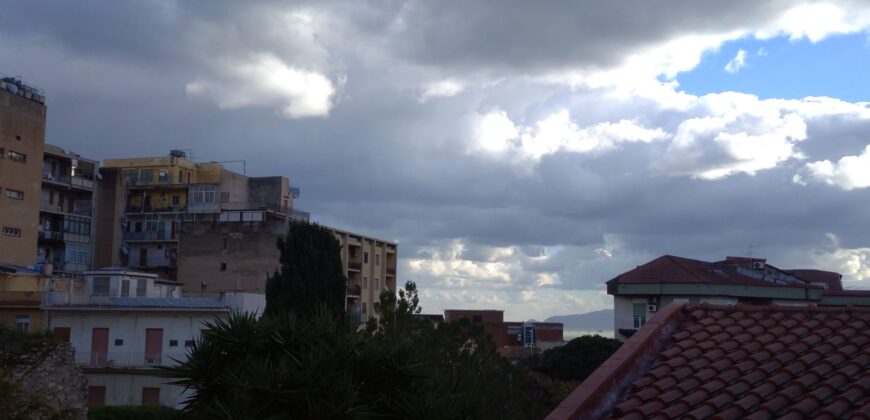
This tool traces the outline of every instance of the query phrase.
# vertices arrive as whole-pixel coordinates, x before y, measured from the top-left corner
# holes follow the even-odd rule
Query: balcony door
[[[91,363],[94,365],[105,365],[107,361],[109,328],[92,328]]]
[[[147,248],[142,247],[144,248],[139,248],[139,266],[147,266]]]
[[[146,329],[145,360],[147,365],[157,365],[161,364],[163,329],[150,329]]]

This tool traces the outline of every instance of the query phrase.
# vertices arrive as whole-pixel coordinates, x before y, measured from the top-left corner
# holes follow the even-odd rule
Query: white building
[[[265,296],[261,294],[231,293],[182,297],[180,283],[158,279],[155,274],[136,272],[119,267],[86,272],[83,287],[70,287],[68,292],[48,292],[44,302],[49,327],[59,338],[68,340],[76,350],[76,360],[82,367],[88,381],[90,405],[159,405],[180,407],[185,398],[182,387],[167,384],[173,380],[162,376],[161,366],[173,366],[186,359],[188,349],[201,334],[205,322],[212,321],[215,317],[235,310],[261,313],[265,307]]]

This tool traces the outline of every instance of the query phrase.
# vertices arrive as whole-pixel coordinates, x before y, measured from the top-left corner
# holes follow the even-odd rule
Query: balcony
[[[350,297],[354,297],[359,298],[361,295],[361,287],[360,285],[357,285],[353,286],[348,286],[346,292],[347,296]]]
[[[54,183],[89,190],[93,190],[95,185],[94,180],[78,176],[60,175],[61,174],[42,173],[42,179]]]
[[[89,206],[73,205],[73,209],[71,213],[64,207],[57,203],[50,203],[49,200],[42,199],[40,203],[40,209],[46,211],[57,213],[78,215],[76,216],[92,217],[93,209]]]
[[[348,268],[352,270],[360,270],[362,266],[362,263],[358,261],[352,261],[348,262]]]
[[[44,292],[24,291],[0,291],[0,305],[8,307],[12,306],[39,307],[44,297]]]
[[[396,268],[386,268],[386,274],[390,276],[395,276],[396,274]]]
[[[185,351],[162,352],[147,354],[144,352],[115,352],[111,351],[107,352],[85,352],[75,351],[75,362],[84,367],[102,367],[106,368],[117,367],[136,367],[140,368],[164,366],[177,366],[182,362],[187,360],[187,355]]]
[[[142,261],[138,258],[131,258],[129,265],[132,267],[155,268],[176,268],[177,264],[175,259],[167,257],[160,257],[156,256],[152,257],[145,257],[145,261]]]
[[[177,310],[189,309],[202,310],[210,309],[219,310],[227,310],[245,300],[245,294],[226,293],[192,294],[181,297],[167,296],[165,292],[154,291],[146,293],[134,289],[129,289],[127,297],[123,295],[121,290],[113,289],[105,293],[94,293],[58,291],[54,292],[43,292],[42,304],[47,307],[53,307],[57,308],[68,307],[110,308],[163,308]]]
[[[180,205],[173,205],[161,207],[158,207],[150,205],[139,206],[131,205],[127,205],[125,208],[125,212],[130,213],[183,213],[187,211],[186,206]]]
[[[38,239],[42,241],[57,242],[64,242],[64,233],[59,231],[48,231],[44,230],[38,232]]]
[[[177,241],[177,234],[173,235],[164,231],[146,231],[142,232],[123,232],[123,241]]]

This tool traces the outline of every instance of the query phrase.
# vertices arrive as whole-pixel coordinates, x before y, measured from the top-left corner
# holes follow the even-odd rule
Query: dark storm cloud
[[[668,149],[685,120],[712,116],[713,111],[693,99],[684,109],[663,105],[655,95],[614,98],[606,88],[587,89],[523,77],[575,69],[605,68],[621,64],[627,55],[683,35],[713,34],[757,28],[776,18],[786,2],[471,2],[186,2],[23,2],[0,16],[0,72],[16,74],[45,89],[49,103],[47,141],[93,158],[162,155],[172,148],[190,148],[196,161],[244,160],[249,175],[286,175],[303,190],[297,206],[312,213],[314,220],[400,242],[402,276],[435,291],[470,291],[452,301],[432,295],[439,302],[493,304],[490,293],[509,293],[500,301],[525,306],[517,293],[540,289],[560,294],[601,289],[601,282],[663,253],[713,260],[732,254],[742,255],[750,244],[781,266],[802,266],[818,252],[821,263],[834,251],[827,233],[836,235],[842,248],[867,248],[867,190],[849,191],[815,182],[795,183],[806,162],[856,155],[867,143],[867,118],[837,113],[806,118],[806,139],[792,144],[806,159],[790,155],[750,175],[740,170],[714,181],[693,178],[700,170],[746,163],[715,139],[721,133],[769,133],[769,123],[750,110],[725,128],[699,134],[692,148]],[[584,153],[559,150],[533,158],[519,152],[496,155],[474,148],[480,117],[501,110],[520,131],[513,146],[538,133],[537,122],[566,109],[578,131],[595,124],[627,120],[647,129],[661,129],[668,136],[649,142],[627,142]],[[281,101],[254,96],[250,83],[232,72],[232,64],[254,62],[255,53],[270,53],[288,67],[324,75],[336,88],[328,114],[310,118],[284,118]],[[465,88],[454,96],[420,100],[421,85],[455,75]],[[224,89],[213,96],[190,94],[187,87],[196,81]],[[220,109],[219,99],[250,94],[250,105]],[[760,104],[778,118],[792,111]],[[580,310],[572,307],[552,309],[563,314]]]

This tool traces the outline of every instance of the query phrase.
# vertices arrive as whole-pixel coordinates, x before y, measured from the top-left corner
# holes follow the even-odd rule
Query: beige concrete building
[[[277,238],[287,233],[291,219],[263,211],[255,220],[187,223],[183,226],[179,249],[178,277],[184,284],[184,291],[188,293],[240,291],[264,293],[266,281],[279,267],[280,252],[276,246]],[[326,227],[332,230],[341,245],[341,256],[345,274],[348,278],[347,291],[347,309],[362,322],[373,315],[373,303],[378,301],[380,293],[385,290],[396,292],[397,244],[383,240],[334,228]]]
[[[39,212],[37,264],[51,264],[54,273],[59,273],[80,275],[91,268],[94,242],[94,211],[96,203],[95,187],[98,163],[52,145],[46,144],[42,166],[42,183]]]
[[[24,83],[19,79],[4,77],[0,79],[0,262],[22,265],[34,265],[37,260],[37,244],[41,182],[42,162],[45,139],[46,108],[41,91]]]
[[[293,201],[299,190],[291,187],[286,177],[250,177],[227,170],[219,162],[197,163],[187,159],[184,151],[172,150],[169,156],[141,158],[109,159],[102,165],[96,233],[95,267],[122,266],[153,273],[172,280],[178,279],[179,241],[182,225],[187,223],[238,220],[251,220],[264,212],[290,217],[307,218],[307,214],[293,209]]]

